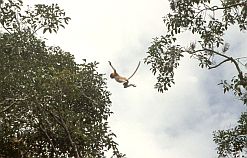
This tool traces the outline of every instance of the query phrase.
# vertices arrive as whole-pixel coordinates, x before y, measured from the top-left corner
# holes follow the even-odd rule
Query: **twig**
[[[0,110],[0,114],[5,112],[11,108],[11,107],[15,105],[16,102],[11,103],[8,107],[7,107],[1,111]]]
[[[66,125],[65,126],[65,122],[61,119],[62,125],[65,130],[67,134],[71,144],[74,149],[75,155],[76,158],[80,158],[77,147],[76,146],[71,137],[71,135]]]
[[[207,51],[211,52],[227,59],[228,62],[228,60],[232,62],[233,62],[233,63],[235,66],[238,72],[239,79],[242,80],[244,79],[242,71],[241,71],[239,66],[236,60],[233,58],[226,55],[210,49],[205,48],[203,49],[194,51],[194,53],[198,52]],[[223,63],[226,62],[225,60]]]
[[[241,2],[243,3],[238,3],[230,5],[223,7],[214,6],[210,7],[208,5],[204,5],[205,8],[198,11],[196,15],[194,16],[196,17],[203,12],[206,11],[211,10],[209,11],[214,11],[218,10],[227,9],[234,7],[247,5],[247,3],[245,2]]]
[[[2,24],[2,27],[10,34],[12,33]]]
[[[34,35],[37,31],[43,27],[45,26],[43,25],[41,25],[41,26],[34,30],[31,34],[32,35]]]
[[[55,120],[64,128],[65,132],[66,132],[71,144],[74,149],[75,155],[76,158],[80,158],[78,150],[75,144],[72,139],[71,135],[65,123],[62,118],[57,116],[50,111],[48,111]]]
[[[246,59],[247,59],[247,57],[238,57],[240,58],[235,58],[235,60]]]
[[[227,59],[214,66],[209,67],[209,69],[217,68],[219,66],[224,63],[228,61],[230,61],[230,59]]]
[[[0,114],[5,112],[15,105],[17,102],[25,100],[26,98],[19,99],[7,98],[9,99],[5,99],[2,103],[1,101],[0,105],[4,104],[4,102],[10,100],[14,100],[14,102],[13,102],[8,106],[4,109],[0,111]]]
[[[241,2],[243,3],[238,3],[230,5],[223,7],[213,6],[212,9],[213,11],[217,10],[228,9],[234,7],[247,5],[247,3],[245,2]]]
[[[52,146],[52,147],[55,152],[55,147],[52,141],[52,140],[45,129],[40,125],[40,129],[44,132],[47,138]]]

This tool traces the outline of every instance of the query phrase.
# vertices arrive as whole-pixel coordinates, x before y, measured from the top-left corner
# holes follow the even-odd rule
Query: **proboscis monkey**
[[[138,65],[133,74],[129,77],[128,78],[120,76],[117,72],[116,70],[112,65],[110,61],[109,62],[108,60],[109,64],[113,70],[114,72],[110,74],[110,76],[113,80],[113,77],[117,82],[122,83],[123,83],[124,88],[130,87],[131,86],[136,87],[136,85],[134,84],[129,84],[129,79],[132,78],[138,69],[140,65],[140,60],[138,64]]]

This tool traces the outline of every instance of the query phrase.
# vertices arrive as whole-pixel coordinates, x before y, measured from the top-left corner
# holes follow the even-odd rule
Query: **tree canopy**
[[[112,113],[110,110],[111,102],[109,98],[110,94],[106,89],[106,84],[104,76],[96,71],[98,62],[87,63],[85,60],[81,65],[76,63],[72,54],[64,51],[58,47],[49,47],[42,38],[37,37],[37,31],[48,32],[57,32],[59,28],[67,24],[70,18],[66,16],[64,11],[56,4],[48,5],[40,4],[26,10],[22,10],[23,2],[20,0],[8,0],[6,1],[0,1],[0,21],[1,25],[0,30],[0,52],[1,56],[0,61],[0,148],[0,157],[82,157],[89,158],[104,157],[107,152],[112,151],[112,157],[125,157],[120,153],[114,140],[115,135],[110,129],[107,120]]]
[[[223,85],[224,93],[228,91],[233,91],[236,96],[246,104],[247,104],[247,76],[245,73],[247,64],[246,62],[247,56],[242,56],[236,57],[232,54],[231,43],[226,42],[223,35],[227,34],[229,29],[236,26],[242,34],[247,30],[247,4],[246,0],[221,0],[217,1],[205,0],[170,0],[170,13],[163,18],[166,28],[166,34],[155,38],[148,49],[147,56],[144,60],[147,65],[151,65],[151,70],[157,77],[157,82],[154,87],[160,92],[167,91],[174,83],[175,69],[178,68],[181,58],[187,55],[199,61],[199,66],[203,68],[214,69],[222,66],[227,63],[231,63],[236,72],[230,81],[224,79],[218,84]],[[234,129],[225,130],[220,130],[214,133],[214,140],[218,145],[217,149],[220,156],[246,156],[247,144],[247,122],[246,111],[241,116],[239,123]],[[185,33],[190,33],[194,40],[188,45],[183,45],[178,42],[178,36]]]

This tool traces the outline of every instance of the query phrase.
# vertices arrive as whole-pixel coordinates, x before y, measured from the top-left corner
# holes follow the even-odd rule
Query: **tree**
[[[171,13],[167,14],[164,18],[164,22],[167,28],[167,33],[159,38],[155,38],[148,50],[147,56],[144,60],[146,64],[151,65],[151,70],[155,76],[157,74],[157,82],[155,85],[159,92],[164,92],[175,83],[174,80],[174,71],[179,65],[180,59],[186,55],[188,55],[199,61],[199,66],[203,68],[214,69],[224,65],[225,63],[229,62],[236,70],[236,75],[232,77],[231,81],[223,80],[220,83],[223,87],[224,92],[231,91],[242,100],[244,104],[247,104],[247,77],[243,72],[247,65],[244,61],[246,61],[247,57],[242,57],[234,58],[230,53],[230,44],[224,41],[224,36],[231,27],[238,27],[243,34],[247,27],[247,4],[246,0],[221,0],[213,3],[209,0],[170,0]],[[236,128],[225,131],[221,130],[214,133],[214,139],[218,146],[218,150],[219,156],[246,156],[247,144],[247,119],[246,112],[241,115],[239,124]],[[178,42],[177,35],[185,33],[188,32],[198,40],[192,41],[189,46],[179,44]]]
[[[0,94],[0,157],[82,157],[89,158],[104,157],[107,151],[112,151],[112,157],[125,157],[120,153],[114,140],[115,134],[111,131],[107,121],[112,112],[110,110],[111,102],[109,98],[110,94],[106,89],[106,85],[104,76],[96,71],[98,62],[88,63],[85,61],[81,64],[75,63],[74,58],[69,52],[65,52],[58,47],[48,47],[43,39],[37,37],[37,31],[50,32],[57,32],[60,26],[64,28],[64,23],[67,24],[70,18],[65,16],[65,12],[56,5],[35,5],[34,9],[30,8],[24,12],[20,9],[23,5],[22,0],[10,0],[6,1],[0,1],[0,21],[2,28],[0,38],[0,85],[1,89]]]
[[[247,112],[244,112],[240,117],[238,124],[235,128],[226,130],[220,130],[216,132],[214,132],[214,140],[218,145],[217,149],[220,156],[229,157],[246,157],[247,135],[246,137],[247,129]]]

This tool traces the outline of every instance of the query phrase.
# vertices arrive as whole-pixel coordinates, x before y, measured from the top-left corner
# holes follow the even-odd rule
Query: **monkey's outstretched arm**
[[[128,80],[133,77],[136,72],[138,69],[140,65],[140,60],[138,64],[138,65],[134,72],[128,79]]]
[[[115,73],[116,71],[116,70],[112,65],[110,61],[109,62],[108,60],[109,64],[114,71]]]

